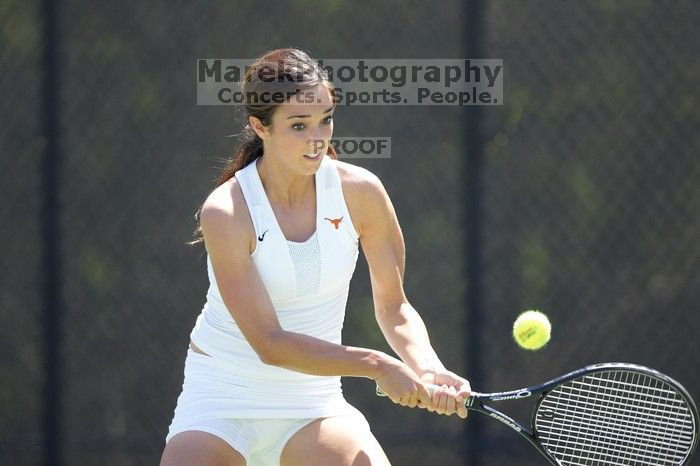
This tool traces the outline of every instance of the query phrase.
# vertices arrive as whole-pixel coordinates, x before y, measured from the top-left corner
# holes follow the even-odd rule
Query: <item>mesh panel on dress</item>
[[[297,286],[297,296],[307,296],[318,292],[320,285],[321,263],[320,248],[316,231],[305,243],[299,243],[288,241],[290,255],[294,266]]]
[[[326,190],[330,190],[334,188],[336,179],[332,171],[332,170],[336,169],[332,165],[328,165],[322,172],[323,184],[323,188]]]

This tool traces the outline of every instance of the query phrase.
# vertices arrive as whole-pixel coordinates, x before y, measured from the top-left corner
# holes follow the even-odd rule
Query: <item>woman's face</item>
[[[279,106],[273,114],[270,126],[266,127],[263,135],[265,156],[270,155],[277,163],[282,165],[291,173],[302,175],[314,174],[320,165],[323,156],[327,151],[333,131],[333,114],[335,107],[328,87],[321,85],[301,92],[287,102]]]

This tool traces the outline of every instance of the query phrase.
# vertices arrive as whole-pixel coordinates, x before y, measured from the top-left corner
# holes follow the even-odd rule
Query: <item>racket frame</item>
[[[546,394],[560,385],[572,380],[594,373],[620,370],[638,373],[654,377],[674,387],[684,399],[691,412],[694,433],[693,442],[682,464],[686,464],[693,454],[698,444],[699,418],[697,408],[692,398],[684,387],[680,383],[668,376],[656,370],[644,366],[626,363],[601,363],[584,367],[538,385],[511,391],[490,393],[481,393],[475,392],[464,402],[467,409],[485,414],[507,425],[529,441],[552,465],[561,466],[560,462],[550,454],[548,450],[543,446],[538,436],[535,421],[540,405],[545,398]],[[509,400],[529,398],[539,395],[533,407],[530,422],[530,427],[526,427],[519,422],[483,402],[497,402]]]

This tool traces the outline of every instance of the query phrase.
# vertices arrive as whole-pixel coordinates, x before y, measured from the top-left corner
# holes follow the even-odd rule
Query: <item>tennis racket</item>
[[[687,465],[698,442],[698,411],[690,395],[678,382],[655,370],[637,365],[621,363],[605,363],[585,367],[545,383],[518,390],[495,393],[473,393],[464,403],[469,410],[481,412],[507,425],[523,436],[554,465],[564,466],[575,465]],[[487,404],[507,400],[530,398],[539,394],[533,408],[530,428],[525,426]],[[386,396],[381,390],[377,385],[377,395]],[[432,394],[437,387],[429,386],[428,391]]]

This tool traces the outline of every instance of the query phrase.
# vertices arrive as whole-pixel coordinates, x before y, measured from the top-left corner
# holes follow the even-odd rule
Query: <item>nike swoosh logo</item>
[[[269,230],[267,230],[260,236],[258,236],[258,241],[262,242],[263,241],[266,234]]]

